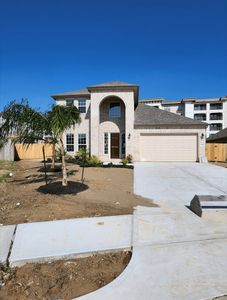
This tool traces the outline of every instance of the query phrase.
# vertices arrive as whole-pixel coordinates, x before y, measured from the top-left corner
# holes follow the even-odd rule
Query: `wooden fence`
[[[50,144],[32,144],[27,147],[27,145],[17,144],[15,146],[15,150],[17,158],[20,159],[42,159],[43,157],[42,147],[44,146],[45,154],[46,158],[51,158],[52,156],[53,150],[53,146]]]
[[[227,161],[227,144],[221,144],[207,143],[206,146],[206,154],[208,161]]]

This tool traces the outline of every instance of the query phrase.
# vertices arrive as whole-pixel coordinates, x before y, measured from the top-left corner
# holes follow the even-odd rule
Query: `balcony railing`
[[[206,110],[206,104],[194,104],[194,110]]]
[[[217,131],[222,130],[222,124],[218,124],[220,123],[216,124],[210,124],[210,131]]]
[[[216,110],[223,109],[223,103],[211,103],[210,106],[210,110]]]
[[[194,117],[195,120],[204,121],[206,120],[206,114],[195,114]]]
[[[219,113],[215,114],[210,114],[210,120],[223,120],[223,116],[222,113]]]

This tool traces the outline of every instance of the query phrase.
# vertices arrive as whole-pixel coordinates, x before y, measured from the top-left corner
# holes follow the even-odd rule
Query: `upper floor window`
[[[194,110],[206,110],[206,104],[194,104]]]
[[[69,152],[73,152],[74,150],[74,134],[66,134],[66,151]]]
[[[206,120],[206,114],[195,114],[194,117],[195,120],[204,121]]]
[[[86,113],[86,100],[84,99],[79,99],[78,102],[78,109],[80,113]]]
[[[211,113],[210,116],[210,120],[223,120],[223,116],[222,113]]]
[[[78,134],[78,150],[85,149],[87,148],[86,141],[86,134],[82,133],[83,134]]]
[[[210,110],[223,109],[223,103],[211,103],[210,106]]]
[[[210,131],[217,131],[222,130],[222,124],[220,123],[216,123],[214,124],[210,124]]]
[[[121,112],[120,103],[110,103],[109,113],[109,117],[114,118],[120,118],[121,116]]]
[[[72,99],[66,99],[66,106],[73,106],[74,104],[74,100]]]

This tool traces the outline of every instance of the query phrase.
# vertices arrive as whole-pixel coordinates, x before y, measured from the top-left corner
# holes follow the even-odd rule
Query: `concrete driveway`
[[[161,204],[173,207],[182,207],[182,205],[188,205],[195,194],[202,195],[227,195],[227,168],[217,166],[210,164],[188,163],[160,163],[142,162],[140,163],[135,163],[134,170],[134,193],[144,197],[153,199],[157,204]]]

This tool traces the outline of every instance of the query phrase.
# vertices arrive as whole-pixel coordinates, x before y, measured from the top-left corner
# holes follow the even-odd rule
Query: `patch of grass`
[[[0,182],[7,182],[9,178],[12,178],[8,175],[10,174],[5,174],[1,176],[0,177]]]
[[[4,161],[0,160],[0,170],[5,170],[14,171],[16,169],[16,165],[14,161]]]

